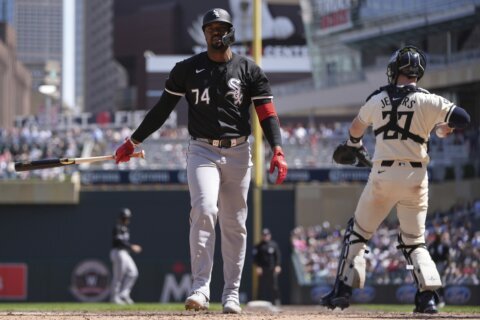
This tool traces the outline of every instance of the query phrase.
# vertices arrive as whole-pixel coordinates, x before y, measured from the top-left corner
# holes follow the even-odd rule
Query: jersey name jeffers
[[[233,103],[238,106],[242,103],[243,99],[243,95],[241,92],[241,82],[239,79],[235,78],[231,78],[228,82],[228,87],[232,89],[226,93],[226,97],[231,95],[233,99]]]
[[[407,96],[408,97],[404,97],[401,103],[402,106],[404,106],[409,109],[413,108],[414,104],[417,104],[417,102],[409,97]],[[382,108],[385,108],[387,106],[391,106],[391,103],[389,97],[385,97],[381,100],[382,106]],[[396,101],[402,98],[392,98],[392,100]]]

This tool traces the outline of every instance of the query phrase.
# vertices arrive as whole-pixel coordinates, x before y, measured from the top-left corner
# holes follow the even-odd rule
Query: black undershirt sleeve
[[[272,149],[276,146],[282,146],[282,142],[279,123],[277,117],[272,117],[267,118],[260,122],[265,137]]]
[[[162,95],[158,101],[147,114],[139,126],[132,135],[131,137],[135,142],[140,143],[144,141],[150,135],[161,127],[166,121],[178,102],[180,100],[181,96],[174,95],[164,91]]]
[[[272,150],[276,146],[282,146],[282,140],[281,136],[279,120],[277,116],[271,116],[264,119],[260,122],[264,135],[269,144]],[[258,99],[254,100],[254,105],[256,106],[264,104],[271,102],[271,98],[267,98],[263,99]]]

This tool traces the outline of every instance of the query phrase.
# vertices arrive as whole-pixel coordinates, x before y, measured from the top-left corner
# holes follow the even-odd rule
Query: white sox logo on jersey
[[[243,99],[243,95],[241,92],[241,82],[240,80],[235,78],[231,78],[228,82],[228,87],[232,89],[226,93],[226,96],[232,96],[233,100],[233,103],[238,106],[242,103]]]

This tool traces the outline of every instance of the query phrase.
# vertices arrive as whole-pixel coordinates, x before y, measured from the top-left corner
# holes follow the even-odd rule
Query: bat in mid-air
[[[43,159],[39,160],[29,161],[16,162],[14,167],[16,172],[25,171],[29,171],[33,170],[50,168],[66,166],[75,164],[90,163],[101,161],[111,160],[115,160],[115,155],[106,155],[104,156],[85,157],[75,158],[65,158]],[[131,155],[131,157],[138,158],[145,158],[145,153],[142,149],[142,151],[136,152]]]

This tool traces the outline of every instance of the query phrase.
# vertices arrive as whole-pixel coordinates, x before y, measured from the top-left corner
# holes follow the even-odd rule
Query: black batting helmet
[[[203,19],[202,29],[205,29],[206,25],[207,25],[214,22],[223,22],[229,24],[231,28],[233,26],[231,17],[229,13],[225,10],[220,8],[215,8],[208,11],[204,14]]]
[[[387,72],[388,82],[392,84],[396,84],[399,74],[405,75],[409,77],[416,77],[418,82],[423,76],[426,68],[426,57],[424,52],[414,46],[406,46],[394,52],[391,58],[387,67]]]
[[[123,219],[130,219],[132,215],[131,210],[127,208],[122,208],[120,211],[120,218]]]
[[[203,17],[202,30],[204,30],[207,25],[214,22],[221,22],[225,23],[229,25],[230,29],[228,33],[222,37],[222,41],[225,46],[232,45],[235,40],[234,32],[235,30],[233,27],[232,20],[230,14],[226,10],[219,8],[215,8],[206,12]]]

